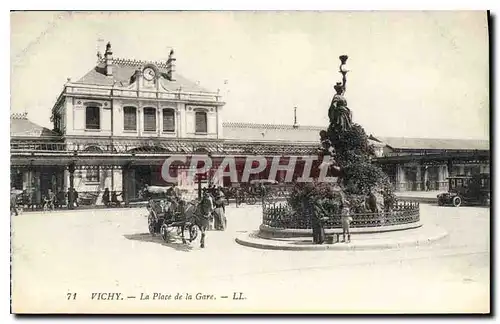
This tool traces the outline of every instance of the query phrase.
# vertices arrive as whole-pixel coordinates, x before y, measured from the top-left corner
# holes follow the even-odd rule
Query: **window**
[[[89,169],[87,170],[86,171],[86,182],[99,182],[99,169]]]
[[[163,109],[163,132],[175,132],[175,111],[172,109]]]
[[[93,106],[89,106],[87,107],[86,108],[86,129],[100,129],[100,108],[98,107]]]
[[[156,110],[157,109],[148,107],[149,108],[144,108],[144,131],[156,131]]]
[[[199,111],[195,113],[196,122],[195,120],[195,133],[207,133],[207,113],[205,112]]]
[[[136,131],[137,129],[137,117],[136,108],[134,107],[124,107],[124,130],[132,131]]]

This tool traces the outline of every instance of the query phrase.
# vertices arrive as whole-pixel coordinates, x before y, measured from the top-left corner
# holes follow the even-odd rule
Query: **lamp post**
[[[349,71],[346,64],[348,57],[347,55],[342,55],[338,57],[340,58],[341,63],[339,67],[339,73],[343,74],[342,75],[342,84],[343,90],[342,94],[345,93],[346,89],[346,76]]]

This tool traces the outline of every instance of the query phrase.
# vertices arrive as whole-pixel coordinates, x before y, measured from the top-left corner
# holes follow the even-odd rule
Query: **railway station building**
[[[26,114],[11,114],[11,186],[34,193],[37,201],[50,190],[58,192],[74,188],[80,193],[89,193],[97,200],[105,188],[122,193],[124,202],[133,199],[145,185],[167,185],[161,175],[161,165],[167,157],[177,155],[207,154],[215,161],[221,161],[226,155],[236,156],[236,166],[239,172],[243,170],[246,156],[262,155],[269,159],[279,157],[284,164],[290,156],[308,156],[317,155],[319,144],[319,131],[325,128],[314,126],[238,123],[224,121],[222,112],[226,104],[218,91],[208,90],[176,73],[174,51],[170,52],[167,60],[155,62],[115,58],[109,42],[105,54],[87,74],[75,82],[68,81],[50,111],[53,128],[48,129],[31,122]],[[450,175],[481,173],[489,172],[489,141],[387,138],[370,135],[370,142],[374,145],[376,153],[372,161],[382,166],[398,191],[425,190],[424,184],[429,181],[433,190],[447,190],[446,178]],[[173,167],[180,187],[188,191],[196,187],[187,175],[189,171],[182,167]],[[266,169],[254,177],[264,179],[270,170]],[[231,185],[227,179],[223,178],[217,180],[222,185]],[[286,177],[280,170],[277,180],[281,181]],[[294,178],[302,173],[300,162]],[[207,180],[200,176],[197,181]]]

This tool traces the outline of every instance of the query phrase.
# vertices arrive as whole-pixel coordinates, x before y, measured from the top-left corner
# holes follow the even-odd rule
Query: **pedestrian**
[[[238,187],[236,187],[235,190],[235,195],[236,207],[239,207],[242,202],[242,189]]]
[[[48,191],[48,208],[49,208],[53,211],[54,211],[56,202],[56,196],[54,192],[50,189]]]
[[[426,186],[426,191],[430,191],[430,182],[428,179],[425,184]]]
[[[310,213],[312,231],[313,233],[313,244],[322,244],[325,242],[326,236],[324,228],[324,222],[327,218],[325,217],[326,213],[323,207],[323,203],[324,203],[323,199],[309,198],[310,200],[306,203],[307,209],[307,213]]]
[[[17,194],[18,196],[17,190],[13,187],[12,187],[10,195],[10,210],[11,212],[14,211],[15,216],[18,216],[17,205]]]
[[[227,225],[227,221],[225,215],[225,205],[224,201],[225,197],[223,192],[221,188],[220,187],[216,189],[214,207],[213,216],[214,214],[214,225],[216,230],[225,230],[225,229]]]
[[[73,191],[74,203],[76,207],[79,207],[78,198],[78,191],[77,193],[76,189],[73,188]]]
[[[119,194],[118,195],[116,191],[112,191],[111,194],[111,203],[116,206],[120,206],[120,202],[117,197],[121,195],[121,193]]]
[[[110,203],[110,193],[108,188],[105,188],[103,195],[102,200],[105,206],[108,207]]]
[[[342,201],[341,212],[341,220],[343,232],[343,238],[342,242],[347,243],[351,241],[350,236],[350,224],[353,220],[351,216],[348,200],[344,198]],[[347,235],[347,242],[346,239],[346,233]]]

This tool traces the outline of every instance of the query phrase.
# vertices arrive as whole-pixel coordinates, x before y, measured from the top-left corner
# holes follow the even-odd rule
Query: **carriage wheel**
[[[256,204],[257,200],[254,196],[249,196],[247,199],[247,204],[252,205]]]
[[[156,222],[155,222],[153,217],[149,216],[151,217],[148,217],[148,227],[150,234],[154,236],[155,234],[155,228]]]
[[[160,234],[162,238],[165,242],[168,242],[168,228],[166,224],[163,224],[160,228]]]
[[[190,224],[188,228],[189,238],[190,242],[194,241],[197,238],[199,230],[198,231],[198,226],[194,224]]]
[[[454,197],[453,200],[453,206],[458,207],[460,206],[462,202],[461,198],[457,196],[458,197]]]

